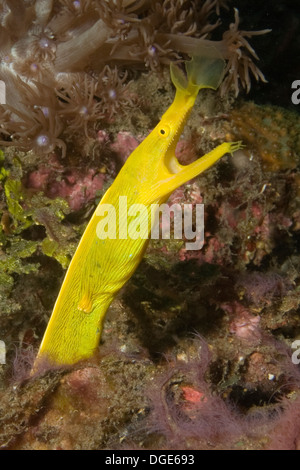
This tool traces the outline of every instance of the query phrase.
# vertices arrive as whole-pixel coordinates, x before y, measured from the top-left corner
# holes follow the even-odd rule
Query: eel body
[[[140,262],[146,248],[151,227],[150,220],[151,205],[164,203],[175,189],[198,175],[211,166],[225,154],[233,152],[241,147],[240,142],[232,143],[225,142],[189,165],[181,165],[175,157],[175,148],[200,89],[205,88],[216,89],[223,77],[224,61],[218,57],[208,55],[194,58],[185,64],[186,74],[175,65],[171,65],[171,77],[176,89],[174,101],[162,117],[159,123],[129,157],[111,186],[106,192],[95,211],[83,235],[67,271],[32,370],[36,370],[43,361],[56,365],[70,365],[92,356],[98,346],[105,314],[115,295],[131,276]],[[138,218],[139,236],[135,236]],[[128,213],[124,212],[125,202]]]

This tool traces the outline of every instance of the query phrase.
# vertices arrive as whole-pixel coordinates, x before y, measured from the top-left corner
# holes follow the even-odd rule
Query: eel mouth
[[[167,168],[170,173],[175,174],[179,172],[180,170],[180,165],[175,155],[175,153],[172,153],[165,163]]]

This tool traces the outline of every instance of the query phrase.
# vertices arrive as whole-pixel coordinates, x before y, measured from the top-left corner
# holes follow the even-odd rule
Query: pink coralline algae
[[[175,153],[176,158],[183,164],[189,163],[193,160],[196,160],[198,157],[194,144],[191,140],[184,139],[180,139],[177,144],[176,148]]]
[[[26,183],[26,187],[37,190],[44,191],[46,196],[51,198],[60,197],[66,199],[70,206],[71,210],[75,211],[80,209],[88,202],[94,199],[99,191],[103,189],[103,185],[107,178],[105,167],[103,173],[98,171],[100,169],[92,168],[81,170],[77,168],[72,168],[65,169],[63,165],[59,162],[57,154],[50,154],[48,165],[41,165],[38,170],[34,170],[27,175]],[[100,129],[97,134],[97,140],[102,150],[123,164],[128,157],[139,144],[142,139],[138,139],[128,132],[122,131],[118,132],[114,141],[105,130]]]
[[[65,180],[54,183],[46,194],[52,197],[63,197],[68,201],[71,209],[74,210],[78,210],[83,207],[85,203],[95,198],[97,192],[103,188],[103,183],[105,179],[105,175],[97,173],[94,169],[89,169],[86,175],[80,176],[77,173],[66,176]]]
[[[84,172],[75,169],[64,172],[62,168],[60,173],[58,173],[48,167],[43,167],[28,174],[26,184],[27,188],[44,191],[45,195],[52,198],[59,197],[66,199],[72,211],[80,210],[88,201],[93,200],[96,196],[98,191],[103,188],[103,184],[106,178],[104,174],[99,173],[94,169],[89,169]]]
[[[223,264],[225,258],[218,257],[218,253],[223,252],[225,246],[224,242],[223,242],[216,237],[211,236],[209,233],[205,233],[204,246],[203,250],[197,251],[187,251],[185,247],[181,248],[179,252],[179,259],[182,261],[187,261],[191,259],[197,259],[198,264],[210,263]]]
[[[27,175],[26,182],[26,187],[32,189],[44,191],[45,195],[51,198],[60,197],[66,199],[70,206],[71,210],[75,211],[80,209],[88,202],[96,198],[97,192],[103,189],[103,185],[107,178],[105,171],[102,174],[98,169],[92,168],[81,170],[77,168],[72,168],[64,169],[64,166],[59,162],[57,154],[50,154],[48,165],[41,165],[38,170],[34,170]],[[122,131],[118,132],[114,141],[112,141],[108,133],[104,130],[100,129],[97,134],[97,140],[100,146],[107,154],[112,155],[123,164],[135,148],[139,145],[140,141],[128,132]]]

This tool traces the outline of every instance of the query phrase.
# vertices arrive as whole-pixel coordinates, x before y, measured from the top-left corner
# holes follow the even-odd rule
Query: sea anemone
[[[79,131],[82,127],[87,138],[89,137],[87,127],[89,122],[94,122],[102,118],[104,114],[101,110],[101,104],[95,100],[96,81],[90,76],[86,74],[73,74],[71,78],[61,91],[59,89],[56,91],[57,95],[60,99],[60,108],[59,115],[67,121],[68,129],[70,131]]]
[[[209,0],[197,2],[184,0],[157,0],[153,2],[146,0],[89,1],[75,0],[51,0],[20,2],[4,0],[1,5],[0,26],[0,79],[6,83],[7,92],[6,103],[1,110],[2,145],[20,144],[23,149],[40,149],[46,154],[59,144],[64,154],[66,150],[65,140],[69,142],[67,128],[90,139],[90,130],[99,120],[106,119],[110,122],[114,115],[132,104],[127,89],[129,77],[137,69],[159,70],[173,60],[180,60],[199,52],[204,46],[211,45],[228,61],[224,81],[220,89],[222,95],[233,89],[237,96],[241,87],[250,91],[250,73],[258,80],[266,81],[263,75],[252,60],[258,57],[246,38],[265,33],[269,30],[251,32],[239,30],[239,14],[235,9],[235,21],[220,41],[211,40],[215,30],[221,24],[220,15],[222,8],[228,8],[228,0]],[[24,84],[34,90],[46,86],[54,106],[41,105],[35,93],[26,88],[24,101]],[[38,145],[40,132],[50,140],[48,144]],[[41,106],[49,108],[49,116],[45,116]],[[85,149],[83,138],[81,153]]]

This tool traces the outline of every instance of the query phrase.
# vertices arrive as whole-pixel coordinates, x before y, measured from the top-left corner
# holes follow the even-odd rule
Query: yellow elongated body
[[[222,76],[224,64],[221,58],[195,58],[186,64],[187,77],[178,69],[171,67],[171,76],[176,88],[176,94],[173,102],[160,121],[150,134],[129,157],[113,183],[101,200],[86,229],[68,269],[38,353],[33,370],[38,369],[39,363],[46,360],[52,365],[69,365],[92,356],[99,343],[103,322],[107,309],[117,292],[131,276],[140,262],[147,245],[147,239],[127,236],[131,220],[136,219],[136,214],[126,218],[119,207],[120,197],[122,201],[126,200],[128,209],[133,204],[142,204],[149,216],[152,204],[165,202],[171,192],[209,167],[224,155],[240,148],[241,143],[224,143],[190,165],[182,166],[175,157],[175,147],[200,89],[205,88],[217,88]],[[104,224],[116,228],[116,238],[103,237]],[[149,222],[145,218],[141,220],[141,231],[147,234],[150,230]],[[115,219],[105,210],[109,203],[115,210]]]

